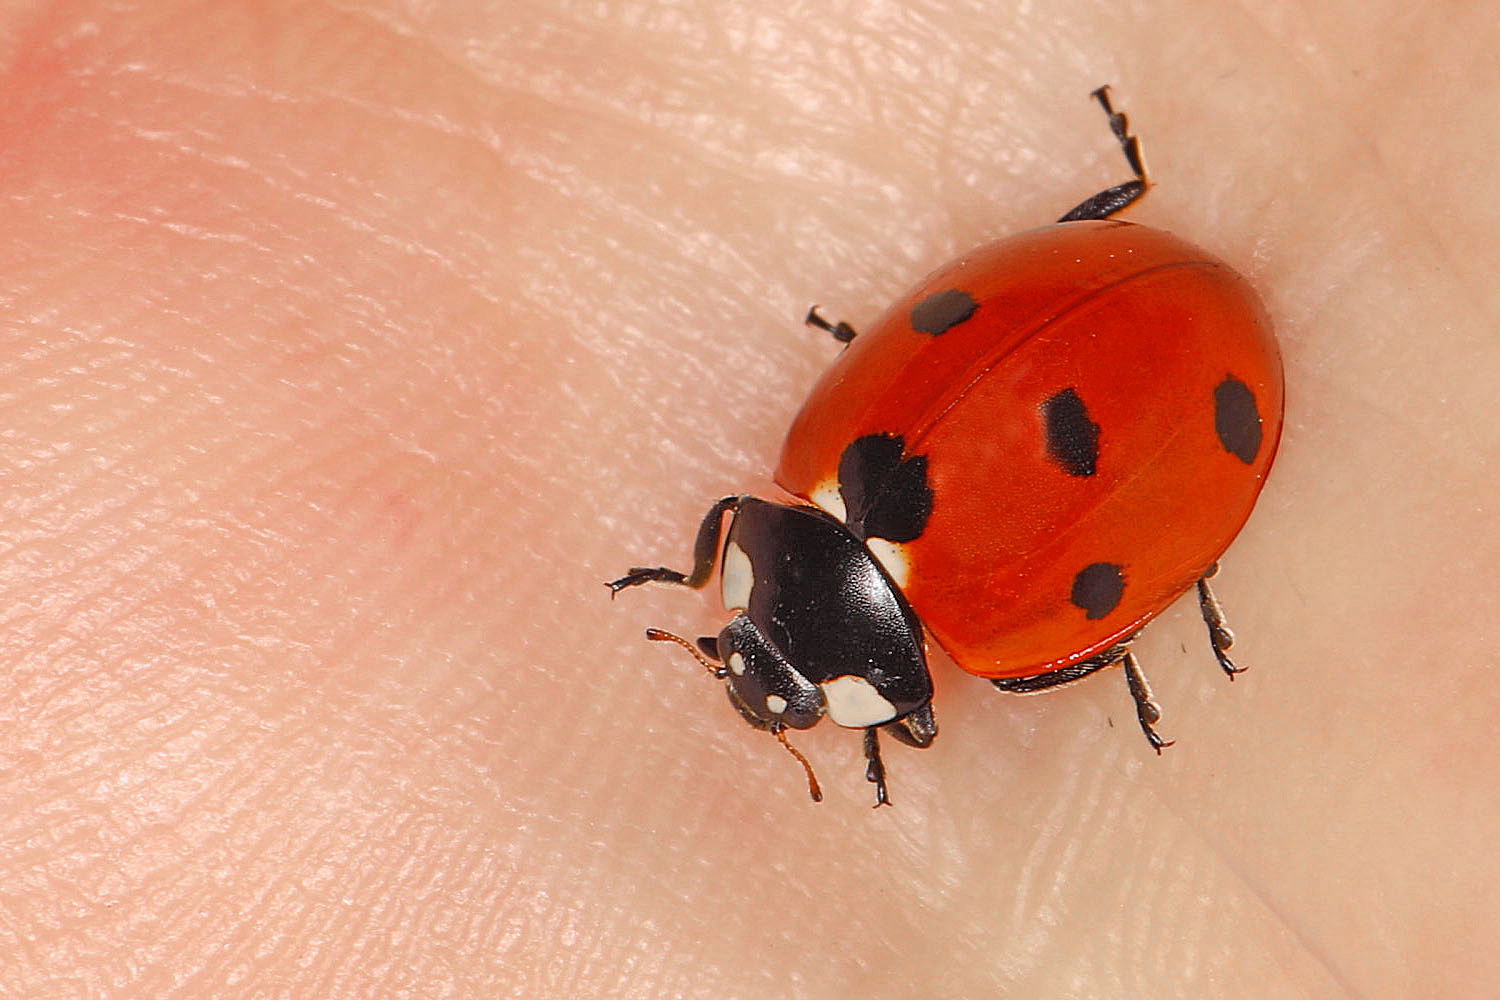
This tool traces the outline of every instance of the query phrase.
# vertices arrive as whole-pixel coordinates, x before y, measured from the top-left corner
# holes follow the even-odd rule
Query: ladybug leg
[[[1235,640],[1234,634],[1227,626],[1222,607],[1207,582],[1218,570],[1218,564],[1214,563],[1197,582],[1197,590],[1201,615],[1208,631],[1213,651],[1219,664],[1231,681],[1237,673],[1243,672],[1246,668],[1238,666],[1227,655]]]
[[[822,330],[832,335],[835,340],[843,344],[850,343],[858,334],[851,325],[842,321],[831,323],[818,313],[818,308],[815,304],[810,309],[804,321],[806,325]]]
[[[737,509],[743,498],[739,496],[724,497],[710,509],[700,526],[694,549],[694,567],[690,576],[664,567],[647,568],[636,567],[620,578],[607,582],[612,597],[623,589],[651,582],[671,583],[698,589],[705,585],[712,573],[717,557],[722,518],[726,513]]]
[[[879,747],[878,734],[878,727],[872,726],[865,729],[864,742],[864,750],[867,761],[866,780],[875,785],[876,797],[874,808],[890,804],[885,777],[885,770]]]
[[[1173,745],[1173,741],[1164,740],[1153,727],[1161,718],[1161,710],[1154,700],[1154,696],[1134,654],[1127,649],[1121,659],[1131,696],[1135,703],[1138,721],[1141,728],[1152,748],[1160,755],[1163,748]]]
[[[883,727],[888,734],[907,745],[916,748],[927,748],[933,743],[938,731],[931,704],[927,703],[912,711],[905,716],[887,724]]]
[[[1107,115],[1111,129],[1119,143],[1135,178],[1100,192],[1076,206],[1057,221],[1062,222],[1104,219],[1122,210],[1143,196],[1150,185],[1142,156],[1138,138],[1130,133],[1128,120],[1125,114],[1114,110],[1109,97],[1109,89],[1107,85],[1094,90],[1091,95],[1101,106]]]
[[[905,744],[917,748],[929,748],[937,734],[937,726],[930,704],[926,704],[899,719],[879,727],[869,727],[865,730],[864,747],[867,760],[866,779],[877,786],[875,808],[890,804],[885,778],[885,770],[879,747],[877,729],[882,728],[890,735]]]
[[[1002,691],[1026,694],[1043,692],[1075,682],[1100,670],[1117,665],[1123,666],[1129,690],[1135,704],[1138,721],[1148,741],[1157,752],[1172,744],[1157,733],[1154,727],[1161,717],[1161,713],[1138,661],[1128,647],[1132,637],[1067,668],[1029,676],[991,679],[992,683]]]

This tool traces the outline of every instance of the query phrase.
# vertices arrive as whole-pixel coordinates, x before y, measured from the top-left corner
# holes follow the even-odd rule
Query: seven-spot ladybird
[[[1239,670],[1227,656],[1233,638],[1206,580],[1250,513],[1276,452],[1284,409],[1281,363],[1268,318],[1254,290],[1227,265],[1170,234],[1108,218],[1142,196],[1149,185],[1136,139],[1102,87],[1094,92],[1135,176],[1082,202],[1056,223],[984,246],[935,272],[862,334],[811,311],[806,320],[848,346],[812,392],[789,431],[774,478],[803,503],[776,503],[741,495],[715,503],[698,529],[692,573],[641,567],[608,584],[612,592],[652,581],[702,588],[719,564],[723,604],[733,615],[720,634],[695,643],[653,628],[647,637],[680,643],[726,685],[730,701],[748,723],[773,733],[804,766],[814,800],[822,797],[808,762],[786,741],[786,729],[807,729],[826,716],[840,726],[861,729],[877,806],[889,802],[878,738],[881,731],[913,747],[927,747],[937,734],[924,638],[931,637],[964,669],[1009,692],[1041,692],[1121,664],[1145,735],[1159,753],[1158,712],[1130,645],[1144,624],[1193,586],[1218,664],[1231,676]]]

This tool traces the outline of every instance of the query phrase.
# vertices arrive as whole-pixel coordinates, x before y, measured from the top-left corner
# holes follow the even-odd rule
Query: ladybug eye
[[[899,436],[876,434],[858,438],[845,448],[840,461],[838,477],[846,511],[846,524],[855,535],[863,539],[880,538],[895,542],[909,542],[920,536],[926,527],[932,506],[932,491],[927,482],[927,459],[923,456],[905,456],[903,439]]]

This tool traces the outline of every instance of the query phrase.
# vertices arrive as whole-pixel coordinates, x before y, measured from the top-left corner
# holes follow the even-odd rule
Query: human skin
[[[1039,5],[978,15],[963,4],[813,10],[755,0],[742,4],[7,3],[0,10],[0,330],[0,995],[22,997],[1183,997],[1490,997],[1499,985],[1496,761],[1500,441],[1492,394],[1499,362],[1498,28],[1482,5],[1284,4]],[[798,736],[827,793],[814,807],[792,759],[747,726],[682,651],[642,641],[646,624],[694,635],[718,628],[713,598],[661,587],[609,597],[601,583],[632,565],[685,565],[699,516],[721,494],[763,491],[789,417],[837,346],[797,322],[810,302],[859,326],[934,265],[983,240],[1042,223],[1127,173],[1087,92],[1107,81],[1141,137],[1157,186],[1127,218],[1176,231],[1234,264],[1263,292],[1285,351],[1289,418],[1279,463],[1217,582],[1249,672],[1231,685],[1218,673],[1190,604],[1174,606],[1137,643],[1176,745],[1157,758],[1142,741],[1118,672],[1045,697],[1015,698],[937,662],[938,742],[926,752],[886,744],[894,808],[872,811],[856,734],[827,725]]]

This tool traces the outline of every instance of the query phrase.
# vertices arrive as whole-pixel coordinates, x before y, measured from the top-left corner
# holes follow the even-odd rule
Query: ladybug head
[[[809,729],[823,717],[826,707],[823,692],[792,668],[746,615],[739,614],[728,623],[714,644],[714,652],[723,662],[721,675],[725,680],[730,701],[750,725],[764,729],[779,725],[796,729]]]

